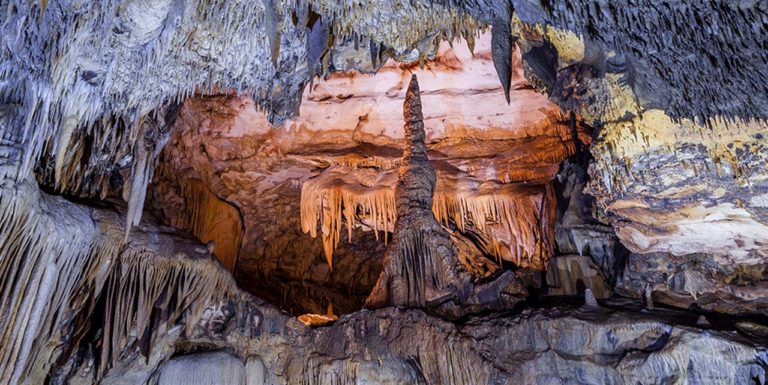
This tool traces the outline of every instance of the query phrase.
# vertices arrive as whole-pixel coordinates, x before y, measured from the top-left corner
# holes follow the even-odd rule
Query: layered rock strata
[[[662,80],[652,80],[659,73],[642,69],[661,66],[662,60],[652,63],[628,53],[613,49],[594,39],[595,35],[573,33],[577,29],[543,29],[523,23],[518,24],[519,41],[527,76],[550,92],[550,100],[574,113],[598,131],[589,150],[594,158],[589,167],[589,181],[584,177],[584,193],[594,197],[594,203],[578,198],[591,214],[578,220],[578,210],[568,209],[562,218],[569,223],[557,230],[558,244],[565,252],[591,254],[611,283],[625,273],[629,277],[619,282],[622,294],[640,298],[651,292],[659,301],[676,306],[741,313],[759,311],[761,301],[759,293],[764,280],[760,272],[766,260],[768,225],[762,201],[768,187],[764,170],[768,160],[764,140],[768,133],[768,127],[761,118],[754,119],[743,107],[754,103],[764,95],[731,95],[728,103],[706,107],[702,101],[721,98],[719,87],[702,87],[706,82],[684,89],[677,87],[670,93],[663,92],[661,86],[673,78],[684,82],[689,73],[678,68],[664,72]],[[594,33],[616,36],[624,32],[607,30],[608,23],[597,23]],[[582,25],[578,18],[564,14],[555,17],[569,26]],[[669,14],[676,18],[700,10],[684,6]],[[683,99],[698,107],[698,112],[686,114]],[[707,17],[732,17],[730,8]],[[740,281],[730,277],[749,276],[749,284],[733,284]],[[618,44],[637,44],[636,35]],[[658,52],[660,56],[672,54],[666,45]],[[695,101],[682,93],[702,93]],[[699,296],[696,292],[704,287],[710,295]],[[689,44],[687,50],[700,50],[700,46]],[[679,266],[689,271],[683,280]],[[625,270],[625,258],[632,252],[632,257]],[[748,59],[739,65],[755,65]],[[697,41],[701,37],[694,34],[691,41]]]

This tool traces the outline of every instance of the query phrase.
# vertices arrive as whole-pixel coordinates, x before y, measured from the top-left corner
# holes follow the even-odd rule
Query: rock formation
[[[247,2],[212,0],[108,0],[96,2],[61,0],[7,0],[0,7],[0,384],[357,384],[733,384],[766,383],[768,332],[768,13],[765,2],[627,1],[553,0],[398,1],[268,0]]]
[[[384,257],[385,268],[367,301],[367,306],[378,307],[393,305],[427,308],[438,308],[448,301],[453,301],[459,304],[466,301],[468,295],[464,287],[469,281],[468,273],[461,266],[457,257],[457,251],[449,235],[436,220],[432,212],[432,203],[435,186],[435,172],[427,155],[420,93],[417,79],[414,74],[409,84],[403,108],[404,126],[404,149],[395,192],[396,218],[393,240]]]
[[[20,242],[28,242],[42,232],[50,235],[51,248],[60,240],[74,253],[47,248],[26,259],[30,265],[46,261],[48,268],[28,270],[30,279],[1,281],[23,286],[25,290],[4,290],[3,303],[11,303],[15,314],[28,314],[32,317],[5,317],[2,357],[4,382],[38,383],[47,378],[56,383],[104,382],[175,383],[191,377],[203,383],[241,383],[242,379],[282,384],[375,381],[381,383],[536,383],[577,378],[589,383],[612,383],[659,382],[666,378],[703,383],[724,384],[766,381],[764,354],[747,341],[728,332],[696,330],[694,315],[667,310],[650,313],[612,311],[597,317],[585,310],[553,309],[528,310],[515,315],[477,318],[459,325],[430,316],[417,309],[401,310],[394,308],[356,312],[327,327],[311,329],[238,288],[221,264],[194,251],[196,242],[175,231],[144,221],[132,231],[132,241],[120,248],[126,222],[112,209],[84,207],[38,191],[33,183],[25,183],[17,195],[4,192],[4,201],[16,209],[3,211],[5,236],[24,221],[36,218]],[[3,241],[3,261],[9,261],[15,243]],[[74,234],[83,234],[82,243],[69,242]],[[38,301],[22,300],[32,289]],[[44,214],[37,217],[28,215],[45,207]],[[53,281],[62,290],[46,290]],[[70,223],[50,221],[70,217]]]

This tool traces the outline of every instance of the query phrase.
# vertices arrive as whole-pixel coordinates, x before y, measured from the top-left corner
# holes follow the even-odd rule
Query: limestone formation
[[[335,74],[317,82],[303,95],[301,116],[273,128],[247,98],[225,95],[191,99],[181,107],[177,123],[159,166],[151,207],[172,226],[188,229],[186,184],[204,182],[215,196],[235,206],[243,217],[244,237],[235,272],[238,283],[296,313],[324,314],[330,299],[340,315],[358,309],[378,277],[385,247],[390,243],[394,222],[394,192],[402,145],[402,121],[391,114],[395,107],[401,109],[411,70],[420,77],[429,156],[433,157],[437,180],[433,212],[460,247],[460,258],[476,278],[492,276],[500,264],[510,263],[544,270],[547,259],[553,255],[556,198],[550,182],[558,170],[558,163],[576,151],[566,117],[543,96],[530,89],[522,75],[519,52],[513,54],[511,106],[507,106],[492,63],[490,33],[476,38],[474,58],[465,43],[441,44],[437,57],[427,60],[423,70],[389,60],[375,77],[357,73]],[[589,143],[589,129],[579,125],[577,134],[582,142]],[[302,228],[316,234],[325,244],[304,235]],[[457,87],[449,91],[443,90],[443,80]],[[330,248],[331,238],[339,243]],[[327,263],[331,255],[332,271]]]
[[[557,296],[560,295],[572,296],[577,295],[582,295],[585,290],[590,290],[593,296],[599,298],[606,298],[612,295],[611,289],[609,288],[601,270],[596,268],[589,257],[576,255],[564,255],[551,259],[547,271],[548,294]]]
[[[404,128],[404,150],[395,191],[396,219],[393,239],[384,257],[385,268],[367,301],[367,306],[376,307],[394,305],[427,308],[439,308],[449,301],[459,304],[465,302],[468,295],[464,287],[468,281],[468,273],[459,263],[456,249],[449,235],[439,224],[432,213],[432,203],[435,186],[435,173],[427,155],[420,92],[415,74],[411,79],[403,106]]]
[[[71,266],[85,272],[71,276],[67,271],[35,270],[30,276],[46,282],[46,274],[72,278],[69,285],[74,290],[56,291],[53,300],[37,302],[48,310],[68,303],[58,312],[45,312],[46,317],[27,320],[27,336],[3,347],[20,346],[19,355],[3,349],[2,375],[22,383],[38,383],[48,376],[56,382],[90,382],[101,377],[105,383],[122,381],[176,383],[193,374],[196,380],[221,384],[238,383],[244,378],[255,383],[310,383],[371,381],[401,383],[448,383],[473,384],[493,382],[536,383],[580,377],[584,382],[633,383],[639,381],[657,382],[670,377],[715,384],[744,383],[749,380],[765,381],[764,351],[725,331],[700,332],[692,324],[679,324],[686,316],[670,311],[655,314],[611,312],[598,318],[577,312],[568,315],[567,309],[531,310],[512,316],[480,317],[462,325],[434,318],[419,310],[385,309],[359,312],[343,318],[331,326],[311,329],[239,289],[223,267],[209,258],[195,258],[194,243],[176,232],[164,233],[145,219],[132,233],[133,241],[125,248],[87,249],[100,245],[87,243],[81,248],[97,258],[91,266]],[[94,223],[87,234],[112,246],[123,239],[124,221],[111,210],[83,207],[37,191],[30,183],[26,194],[4,195],[4,199],[23,200],[31,207],[48,206],[46,218],[74,212],[73,220]],[[47,228],[56,239],[69,239],[85,227],[57,226]],[[16,204],[17,210],[3,212],[7,224],[25,220],[31,211]],[[61,332],[72,333],[66,345],[56,344]],[[24,302],[16,295],[3,297],[4,301]],[[3,247],[3,261],[9,260],[8,248]],[[39,334],[54,326],[55,335]],[[42,259],[60,255],[43,251]],[[219,353],[194,353],[203,348]],[[175,300],[195,305],[178,306]],[[101,313],[116,316],[103,320]],[[87,348],[72,349],[78,342]],[[104,328],[104,334],[88,332]],[[30,227],[30,235],[41,231]]]
[[[151,0],[0,0],[0,384],[452,384],[765,384],[768,360],[768,6],[764,1],[596,0],[368,0]]]

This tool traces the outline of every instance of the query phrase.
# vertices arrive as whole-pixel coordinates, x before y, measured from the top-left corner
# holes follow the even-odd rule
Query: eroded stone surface
[[[761,202],[767,188],[765,172],[766,158],[765,140],[767,128],[764,120],[747,118],[735,111],[758,100],[750,95],[731,95],[730,112],[696,114],[696,119],[681,112],[680,93],[707,90],[708,96],[690,102],[712,112],[711,106],[701,104],[705,100],[721,98],[720,91],[702,85],[665,94],[660,85],[670,79],[689,76],[683,69],[672,69],[664,73],[665,81],[644,83],[654,76],[642,71],[649,63],[615,52],[598,42],[563,31],[535,28],[522,23],[520,45],[528,76],[538,78],[543,88],[551,92],[550,100],[574,112],[599,132],[589,150],[595,159],[589,166],[589,180],[584,191],[595,198],[594,205],[576,196],[583,203],[562,212],[557,234],[558,244],[567,252],[582,252],[586,246],[610,280],[622,275],[622,258],[614,258],[617,241],[634,253],[623,284],[638,298],[648,289],[664,298],[664,303],[730,312],[754,311],[760,302],[756,294],[740,296],[751,300],[734,300],[744,288],[736,289],[723,279],[733,271],[760,271],[768,252],[766,211]],[[673,266],[684,265],[689,270],[684,280],[691,289],[709,287],[710,296],[700,297],[681,293],[682,287],[668,282],[676,273],[667,270]],[[551,16],[567,23],[581,24],[578,19],[565,13]],[[577,207],[595,207],[593,215],[580,217]],[[604,29],[614,21],[596,24],[595,34],[612,33]],[[731,8],[711,17],[730,17]],[[631,44],[636,35],[620,42]],[[690,45],[688,49],[699,50],[698,46]],[[649,261],[641,262],[645,254]]]
[[[419,310],[390,308],[373,311],[364,310],[342,317],[332,326],[311,329],[236,288],[229,274],[214,259],[195,255],[195,243],[145,220],[137,228],[127,249],[116,253],[89,243],[75,249],[81,252],[92,251],[94,266],[71,281],[75,291],[58,293],[63,303],[79,304],[45,318],[17,345],[31,348],[29,357],[46,357],[47,365],[27,365],[24,356],[1,356],[16,365],[0,367],[3,376],[21,367],[16,378],[20,383],[36,383],[53,370],[55,379],[87,383],[102,377],[104,383],[135,381],[142,383],[154,375],[161,379],[197,373],[204,365],[189,366],[184,363],[197,357],[210,364],[210,358],[221,356],[237,370],[220,371],[222,359],[215,359],[216,370],[208,370],[197,379],[207,378],[216,383],[228,384],[235,377],[264,375],[266,384],[329,383],[350,384],[365,380],[375,382],[441,384],[445,383],[474,384],[499,383],[543,384],[579,378],[588,383],[655,383],[672,379],[673,383],[701,383],[726,384],[765,380],[765,351],[729,332],[699,330],[695,327],[675,324],[693,316],[659,311],[648,313],[622,313],[600,308],[529,310],[513,316],[484,316],[456,324],[429,316]],[[110,210],[87,208],[43,194],[31,202],[33,206],[52,199],[48,212],[59,217],[68,212],[86,212],[82,219],[98,223],[90,234],[113,245],[123,240],[124,220]],[[87,349],[59,349],[45,341],[58,341],[58,337],[38,334],[52,325],[68,325],[70,319],[90,330],[103,328],[104,333],[82,333],[80,328],[60,328],[72,343]],[[61,226],[52,229],[59,239],[69,239],[79,227]],[[3,212],[11,224],[23,218],[24,210]],[[200,353],[189,357],[183,354],[200,349],[226,350],[230,353]],[[4,191],[3,199],[29,199],[30,195]],[[193,306],[176,306],[171,298],[192,300]],[[17,259],[7,253],[9,243],[2,243],[4,261]],[[180,271],[187,277],[183,285],[175,285]],[[70,362],[61,370],[49,364],[56,362]],[[94,365],[93,354],[102,356],[101,365]],[[31,277],[45,278],[45,271],[36,271]],[[29,236],[39,231],[37,225],[30,226]],[[92,280],[107,279],[104,285],[94,285]],[[19,300],[19,296],[3,296],[3,300]],[[98,305],[101,294],[110,300]],[[147,286],[150,290],[133,290],[129,288]],[[95,314],[109,315],[103,320]]]
[[[579,253],[579,269],[554,267],[569,277],[593,260],[618,293],[678,307],[730,313],[764,313],[768,192],[766,182],[766,28],[764,3],[544,1],[402,2],[376,1],[363,4],[323,0],[240,2],[198,1],[11,1],[0,4],[0,135],[0,279],[0,382],[146,382],[169,357],[198,350],[229,349],[225,360],[258,368],[273,383],[352,383],[362,381],[425,383],[561,383],[576,380],[588,383],[765,383],[765,350],[726,331],[699,331],[712,325],[706,316],[695,326],[677,326],[660,312],[619,314],[593,304],[565,316],[554,309],[445,322],[413,309],[356,312],[330,327],[311,330],[235,287],[231,278],[211,257],[219,246],[202,245],[176,231],[140,220],[146,188],[175,116],[175,105],[189,96],[247,90],[248,97],[211,96],[186,100],[172,152],[167,152],[154,193],[156,208],[167,220],[190,207],[182,192],[195,177],[217,198],[242,212],[245,230],[238,273],[265,285],[301,282],[298,289],[281,287],[289,298],[301,291],[329,291],[302,304],[323,310],[332,296],[340,308],[353,309],[377,276],[383,247],[365,226],[378,227],[377,217],[346,219],[350,237],[333,244],[333,271],[322,243],[300,233],[299,187],[321,174],[369,169],[373,179],[397,167],[400,134],[392,123],[410,73],[419,64],[435,110],[426,117],[430,158],[468,189],[443,196],[444,202],[474,202],[465,216],[437,210],[462,261],[487,284],[476,294],[484,299],[506,294],[511,303],[518,302],[526,272],[502,271],[509,262],[543,268],[546,253]],[[578,151],[578,141],[558,109],[528,88],[529,84],[580,121],[598,129],[589,176],[566,165],[561,170],[560,200],[553,247],[531,254],[529,241],[503,255],[499,243],[545,222],[550,181],[563,159]],[[514,209],[517,224],[501,232],[478,219],[497,209],[479,209],[477,202],[499,202],[481,193],[520,182],[539,211]],[[90,199],[123,198],[129,209],[85,207],[39,192],[32,175],[47,189]],[[741,320],[737,329],[756,342],[767,334],[758,320]],[[315,75],[349,70],[374,71],[382,67],[379,78],[348,72],[303,87]],[[549,234],[538,227],[524,238],[545,244]],[[493,24],[490,53],[478,30]],[[443,41],[464,38],[467,49],[448,50]],[[500,102],[509,87],[511,108]],[[633,252],[625,259],[618,240]],[[254,104],[266,109],[266,118],[255,112]],[[585,182],[594,202],[580,192]],[[231,372],[213,380],[228,383]],[[266,121],[286,123],[277,130]]]

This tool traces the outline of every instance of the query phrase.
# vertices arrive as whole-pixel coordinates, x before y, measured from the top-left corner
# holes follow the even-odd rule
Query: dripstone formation
[[[465,301],[469,294],[465,288],[469,281],[468,273],[460,266],[456,249],[448,233],[439,225],[432,212],[432,201],[435,188],[435,172],[428,158],[425,143],[425,136],[419,87],[417,79],[414,74],[410,81],[403,106],[404,128],[404,149],[395,192],[397,215],[393,239],[385,255],[385,269],[367,301],[367,306],[378,307],[393,305],[426,308],[435,308],[455,306]],[[449,305],[445,302],[456,302]]]
[[[0,0],[0,384],[143,384],[292,385],[413,384],[433,385],[666,384],[766,384],[768,375],[768,5],[764,1],[600,0],[345,1],[331,0],[102,0]]]

